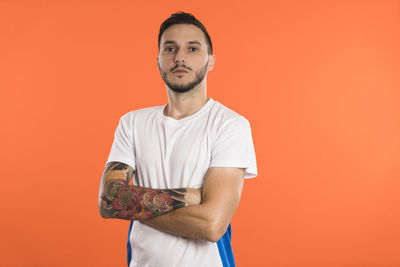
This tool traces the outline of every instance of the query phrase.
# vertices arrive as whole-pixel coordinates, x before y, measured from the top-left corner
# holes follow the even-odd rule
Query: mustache
[[[188,70],[192,70],[192,69],[188,67],[183,64],[179,65],[174,66],[172,69],[169,70],[172,72],[178,68],[183,68]]]

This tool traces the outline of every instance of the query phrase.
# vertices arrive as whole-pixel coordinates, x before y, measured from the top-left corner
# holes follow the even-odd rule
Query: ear
[[[215,55],[209,55],[209,60],[207,70],[209,71],[213,69],[215,63],[216,57]]]
[[[160,71],[159,57],[157,54],[157,67]]]

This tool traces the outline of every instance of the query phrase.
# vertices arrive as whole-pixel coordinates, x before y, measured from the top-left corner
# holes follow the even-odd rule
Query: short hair
[[[206,29],[202,23],[191,14],[190,13],[186,13],[182,11],[177,12],[173,14],[161,24],[158,37],[158,46],[159,50],[160,48],[161,37],[164,31],[169,27],[175,24],[191,24],[196,26],[202,30],[205,35],[208,47],[208,53],[212,55],[213,49],[211,39]]]

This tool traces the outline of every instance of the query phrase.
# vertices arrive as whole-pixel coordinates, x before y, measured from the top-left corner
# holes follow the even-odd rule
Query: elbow
[[[102,209],[101,205],[99,205],[99,213],[102,218],[107,218],[106,215]]]
[[[104,204],[103,206],[101,201],[99,204],[99,212],[101,217],[105,219],[110,218],[111,218],[110,213],[109,215],[109,211],[108,213],[106,208],[105,210]]]
[[[112,209],[110,205],[107,205],[107,201],[103,198],[101,192],[100,192],[98,200],[98,207],[100,216],[105,219],[110,218],[112,218]]]
[[[212,218],[214,219],[210,219],[207,225],[205,232],[205,237],[207,241],[214,243],[219,241],[220,239],[225,233],[227,229],[229,224],[222,220],[217,218]]]
[[[103,213],[101,209],[99,210],[100,216],[104,219],[110,218],[108,217],[107,216],[104,212]]]
[[[207,241],[214,243],[218,242],[219,240],[222,236],[223,235],[216,232],[212,232],[214,233],[209,233],[206,238]]]

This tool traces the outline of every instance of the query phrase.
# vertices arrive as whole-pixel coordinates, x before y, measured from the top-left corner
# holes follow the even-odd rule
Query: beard
[[[173,91],[177,93],[182,93],[187,92],[191,90],[196,86],[202,82],[207,72],[208,62],[208,60],[206,64],[202,69],[201,69],[195,73],[195,77],[193,81],[189,82],[186,84],[175,84],[168,80],[166,71],[162,71],[159,65],[159,68],[162,78],[167,86]],[[172,71],[179,67],[183,67],[180,65],[176,65],[175,67],[170,70]],[[184,68],[189,69],[185,65]]]

